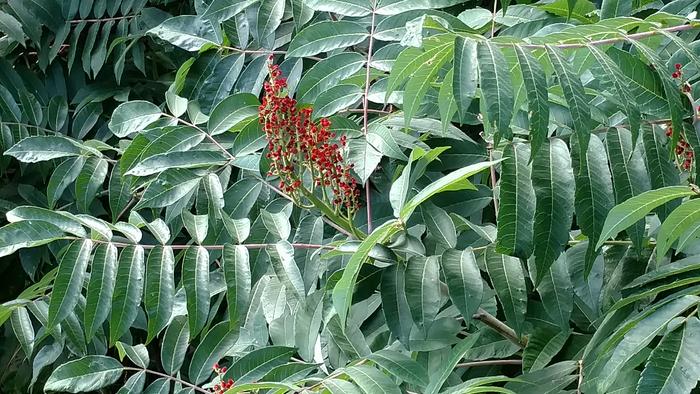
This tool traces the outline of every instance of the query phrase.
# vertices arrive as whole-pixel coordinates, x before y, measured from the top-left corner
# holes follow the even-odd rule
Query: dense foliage
[[[328,0],[7,0],[0,2],[0,209],[4,217],[0,232],[0,392],[238,393],[691,393],[700,379],[700,193],[695,152],[700,149],[699,103],[700,59],[698,0]]]

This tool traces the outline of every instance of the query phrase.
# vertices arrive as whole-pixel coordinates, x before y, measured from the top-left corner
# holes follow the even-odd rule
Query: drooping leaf
[[[228,97],[215,106],[208,121],[207,126],[210,135],[215,135],[223,133],[239,123],[252,117],[257,116],[258,112],[258,108],[260,104],[257,97],[249,93],[239,93]]]
[[[189,342],[189,333],[188,320],[187,316],[176,316],[167,327],[161,342],[161,361],[164,371],[171,375],[175,375],[182,365],[184,361]]]
[[[80,155],[81,151],[78,145],[65,137],[53,136],[31,136],[20,141],[7,150],[4,154],[10,156],[14,157],[18,160],[28,163],[33,163],[65,157],[76,156]]]
[[[294,353],[294,348],[282,346],[270,346],[255,350],[238,359],[228,370],[224,378],[226,379],[231,378],[240,384],[251,383],[259,380],[275,367],[282,365],[288,361]]]
[[[476,342],[479,338],[479,333],[470,335],[456,344],[451,350],[448,359],[442,364],[437,372],[431,376],[429,384],[425,391],[426,394],[437,394],[442,386],[464,355]]]
[[[408,261],[405,274],[406,286],[406,295],[409,302],[409,307],[415,323],[420,327],[425,327],[427,330],[435,319],[441,305],[440,298],[439,266],[437,256],[429,257],[417,257]]]
[[[538,60],[526,49],[518,45],[513,45],[514,49],[517,55],[518,63],[522,72],[524,85],[529,93],[527,96],[530,116],[530,131],[531,153],[531,160],[538,156],[539,150],[547,138],[549,130],[549,123],[550,113],[547,86],[547,78]]]
[[[200,333],[206,324],[209,313],[210,302],[209,283],[209,254],[207,250],[200,246],[188,248],[185,254],[183,262],[183,286],[185,290],[187,302],[187,309],[189,320],[190,337],[194,338]]]
[[[222,43],[221,34],[218,29],[210,20],[201,17],[190,15],[181,15],[167,19],[157,26],[147,32],[174,45],[188,51],[199,51],[204,45],[211,44],[216,45]]]
[[[482,97],[486,111],[485,115],[489,122],[494,125],[500,136],[508,140],[512,140],[513,135],[510,125],[513,114],[514,98],[511,76],[504,56],[500,49],[486,40],[478,44],[477,49],[479,65],[479,74]]]
[[[502,306],[507,321],[517,333],[521,333],[523,328],[528,303],[524,273],[519,259],[498,253],[489,247],[484,255],[486,269],[491,280],[494,289]]]
[[[114,290],[115,279],[117,270],[117,248],[112,244],[97,245],[91,264],[90,279],[87,288],[86,302],[83,321],[85,329],[86,338],[89,342],[102,325],[109,315],[110,307]]]
[[[459,310],[466,321],[469,321],[481,304],[484,291],[483,282],[473,251],[469,248],[462,251],[451,249],[444,252],[441,259],[441,265],[449,292],[450,298],[452,302]]]
[[[55,279],[49,306],[48,321],[48,326],[52,327],[64,320],[73,310],[79,301],[79,295],[81,291],[85,274],[90,257],[93,245],[92,240],[85,240],[72,242],[61,259]]]
[[[568,241],[568,231],[570,230],[573,216],[575,183],[569,151],[565,143],[559,139],[551,139],[543,144],[540,153],[532,159],[532,186],[535,192],[536,204],[533,240],[534,246],[535,264],[537,268],[537,283],[543,278],[551,265],[561,254]]]
[[[113,113],[109,123],[109,128],[117,137],[122,138],[134,133],[142,130],[152,123],[158,120],[163,115],[159,107],[147,101],[139,100],[124,103],[118,106]]]
[[[237,328],[231,328],[229,321],[223,321],[211,327],[193,353],[191,362],[189,368],[189,377],[194,384],[199,384],[206,380],[212,373],[212,366],[220,360],[234,345],[239,336],[239,332]]]
[[[357,365],[345,369],[345,373],[366,393],[391,394],[398,394],[402,392],[398,387],[389,377],[372,367],[364,365]]]
[[[146,264],[144,301],[145,311],[148,317],[148,337],[146,341],[148,343],[166,327],[172,313],[174,297],[175,295],[174,272],[175,259],[172,248],[168,246],[158,246],[150,250]]]
[[[475,40],[471,40],[460,37],[455,38],[455,47],[454,51],[455,57],[455,62],[453,78],[453,85],[454,95],[460,115],[464,116],[476,93],[478,78],[477,44]]]
[[[376,363],[388,372],[398,378],[408,383],[422,387],[428,386],[429,377],[425,368],[409,357],[401,353],[386,349],[371,354],[368,358]]]
[[[528,340],[527,346],[525,347],[523,357],[523,369],[530,371],[535,371],[540,370],[547,366],[563,347],[571,334],[569,330],[565,331],[543,328],[535,330]]]
[[[142,246],[139,245],[135,246],[129,246],[123,249],[120,256],[117,269],[114,291],[112,301],[112,308],[110,316],[110,343],[114,343],[122,337],[129,329],[136,318],[143,295],[144,283],[144,250]]]
[[[500,206],[498,214],[498,237],[496,243],[496,249],[499,253],[526,258],[532,254],[533,248],[533,226],[535,214],[535,193],[531,181],[531,170],[528,164],[530,160],[530,146],[520,143],[507,144],[503,154],[504,160],[501,165],[501,173]]]
[[[567,255],[562,252],[546,271],[542,272],[538,272],[537,277],[539,284],[537,288],[541,298],[545,310],[551,318],[553,322],[564,328],[569,328],[569,320],[574,307],[574,294],[566,260]],[[540,271],[539,265],[536,271]]]

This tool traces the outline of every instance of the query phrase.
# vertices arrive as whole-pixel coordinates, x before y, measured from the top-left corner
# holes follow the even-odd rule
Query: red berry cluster
[[[689,143],[681,135],[677,144],[675,148],[675,153],[680,161],[682,161],[681,165],[684,170],[689,170],[693,163],[694,153]],[[671,137],[673,134],[673,128],[669,125],[666,131],[666,136]]]
[[[213,393],[218,394],[224,394],[226,391],[234,386],[234,382],[233,379],[229,379],[226,381],[224,381],[224,375],[228,369],[226,367],[222,367],[216,362],[213,367],[214,372],[219,376],[220,383],[215,384],[212,390]]]
[[[341,149],[347,145],[346,136],[341,136],[337,144],[334,140],[336,135],[330,131],[331,122],[323,117],[317,122],[312,119],[313,108],[298,109],[296,100],[286,94],[287,80],[282,76],[278,65],[273,65],[271,56],[268,64],[270,79],[264,83],[264,95],[259,110],[259,120],[266,134],[269,152],[266,157],[271,161],[268,176],[276,176],[280,178],[279,188],[296,199],[302,196],[302,180],[307,173],[312,180],[314,187],[323,187],[325,201],[325,188],[332,190],[332,197],[327,198],[337,210],[344,208],[351,216],[359,207],[359,192],[357,181],[349,174],[352,166],[344,163]]]
[[[677,70],[673,72],[671,76],[675,79],[682,79],[682,69],[683,65],[679,63],[675,63],[675,70]],[[682,92],[687,93],[689,93],[692,89],[689,83],[685,81],[682,81]]]

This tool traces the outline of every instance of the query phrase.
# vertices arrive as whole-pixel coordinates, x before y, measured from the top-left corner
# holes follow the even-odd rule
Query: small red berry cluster
[[[694,153],[689,143],[681,135],[675,148],[675,154],[677,155],[679,162],[682,162],[681,166],[686,171],[690,169],[692,165],[694,157]],[[673,134],[673,128],[669,125],[666,131],[666,136],[671,137]]]
[[[220,382],[213,386],[212,392],[216,394],[224,394],[226,391],[234,386],[234,382],[233,379],[229,379],[226,381],[224,381],[224,375],[228,368],[220,366],[218,363],[215,363],[213,367],[214,372],[218,375]]]
[[[279,188],[299,202],[306,190],[302,184],[305,175],[309,175],[314,187],[322,187],[324,201],[330,202],[337,212],[344,208],[350,217],[359,207],[359,191],[357,182],[350,172],[352,164],[345,164],[341,151],[347,144],[346,136],[342,136],[335,143],[336,134],[330,131],[331,122],[323,117],[317,122],[312,119],[313,108],[297,108],[297,101],[287,95],[287,80],[283,77],[278,65],[273,64],[271,56],[268,63],[270,79],[264,83],[264,95],[259,110],[259,120],[266,134],[269,152],[266,157],[270,160],[270,169],[267,176],[276,176],[280,179]],[[332,197],[326,197],[326,189],[332,190]]]
[[[685,93],[689,93],[691,90],[691,86],[687,81],[683,81],[682,79],[683,75],[682,70],[683,65],[679,63],[675,63],[675,71],[671,74],[672,78],[677,79],[681,79],[682,86],[681,90]]]

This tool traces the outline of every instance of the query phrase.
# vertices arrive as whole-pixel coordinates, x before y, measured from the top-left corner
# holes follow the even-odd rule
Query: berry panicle
[[[287,80],[283,77],[278,65],[273,64],[271,56],[268,63],[270,79],[264,83],[264,95],[259,110],[259,121],[262,125],[268,144],[267,158],[271,161],[268,176],[275,176],[279,178],[279,188],[298,201],[302,195],[302,179],[310,179],[314,187],[324,188],[323,196],[325,200],[338,210],[344,210],[351,216],[359,207],[359,191],[357,182],[350,172],[352,166],[345,163],[341,150],[347,145],[346,136],[341,136],[338,143],[334,142],[336,135],[330,131],[331,122],[325,118],[314,120],[312,116],[313,108],[298,108],[296,100],[287,95]],[[326,196],[326,189],[330,190],[331,196]]]
[[[212,391],[215,394],[224,394],[228,390],[233,387],[235,382],[234,383],[233,379],[224,380],[224,376],[227,370],[227,367],[222,367],[216,362],[213,367],[214,372],[218,375],[219,382],[213,386]]]

